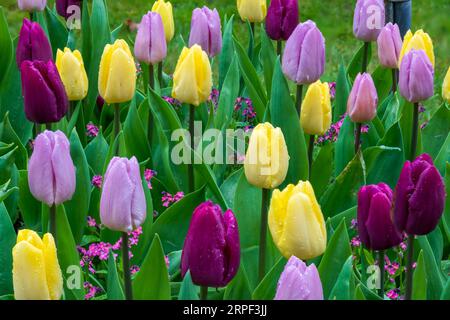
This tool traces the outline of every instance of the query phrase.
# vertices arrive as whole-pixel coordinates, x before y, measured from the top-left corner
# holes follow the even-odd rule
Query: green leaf
[[[66,47],[68,36],[68,31],[66,27],[63,23],[51,9],[47,6],[45,9],[45,17],[51,44],[52,44],[54,58],[58,49],[62,50]]]
[[[229,68],[220,93],[219,102],[216,115],[214,118],[214,123],[216,128],[220,129],[228,126],[228,125],[232,119],[234,108],[235,101],[239,94],[239,81],[240,77],[237,56],[233,55]]]
[[[0,85],[4,79],[6,79],[7,72],[9,68],[13,62],[13,44],[9,30],[7,21],[5,16],[4,11],[2,6],[0,6],[0,61],[3,61],[0,65]]]
[[[101,175],[105,166],[106,159],[109,148],[109,146],[103,135],[104,134],[100,131],[98,135],[86,146],[85,151],[85,155],[88,163],[90,167],[93,170],[94,174]]]
[[[274,67],[277,57],[272,42],[267,35],[266,30],[261,30],[260,34],[261,40],[261,45],[260,58],[262,66],[264,73],[264,78],[267,92],[269,96],[271,95],[272,81],[273,77]]]
[[[183,280],[181,284],[180,292],[179,293],[178,300],[199,300],[198,293],[198,287],[193,284],[192,280],[189,269],[188,271],[185,275]]]
[[[447,161],[446,168],[445,180],[446,192],[446,200],[444,213],[442,219],[444,230],[446,234],[448,242],[449,240],[450,242],[450,163],[448,162]]]
[[[435,165],[441,174],[441,175],[445,175],[446,165],[446,163],[450,161],[450,133],[449,133],[442,147],[434,161]]]
[[[401,117],[399,123],[402,132],[403,142],[404,148],[403,148],[406,159],[410,159],[411,149],[412,126],[413,120],[413,113],[414,107],[410,102],[405,102],[404,107],[403,105]],[[422,130],[418,129],[418,133],[417,150],[416,155],[420,154],[422,147]]]
[[[12,272],[12,250],[16,242],[16,234],[10,218],[8,213],[4,204],[0,202],[0,296],[13,293]]]
[[[107,285],[107,296],[108,300],[125,300],[124,294],[123,291],[118,275],[116,265],[113,254],[113,253],[110,249],[108,260],[108,264]]]
[[[136,156],[136,157],[140,163],[151,157],[151,153],[150,148],[146,134],[143,127],[142,122],[138,114],[136,106],[136,101],[137,100],[133,99],[130,105],[129,109],[128,114],[124,123],[123,131],[127,152],[127,157],[131,158],[132,156]]]
[[[393,70],[391,69],[384,68],[384,67],[380,65],[375,70],[372,74],[372,77],[377,91],[378,97],[378,101],[382,101],[388,96],[391,91],[392,87],[392,74]]]
[[[443,291],[442,292],[440,299],[441,300],[450,300],[450,276],[447,280],[446,284]]]
[[[229,20],[224,23],[223,40],[223,44],[219,62],[219,90],[222,91],[222,87],[224,83],[225,78],[229,71],[228,70],[232,62],[233,57],[234,53],[234,48],[232,36],[233,30],[233,24],[234,14]]]
[[[426,236],[419,236],[417,240],[420,246],[423,251],[423,255],[424,259],[426,272],[427,276],[427,298],[434,300],[439,299],[443,290],[444,282],[444,277],[441,271],[439,266],[437,265],[436,260],[429,242]]]
[[[347,102],[350,91],[350,86],[344,64],[340,63],[336,84],[336,95],[334,107],[333,112],[333,122],[339,121],[340,117],[345,114],[347,107]]]
[[[245,269],[242,264],[239,268],[238,272],[234,278],[227,286],[225,290],[224,296],[224,300],[250,300],[252,295],[248,278],[246,274]]]
[[[34,198],[29,189],[28,178],[28,171],[24,170],[19,170],[19,200],[18,204],[24,220],[25,226],[29,229],[35,230],[39,230],[41,226],[41,218],[39,214],[41,210],[41,203]]]
[[[417,262],[416,268],[415,268],[413,276],[413,286],[412,299],[415,300],[426,300],[427,294],[427,284],[425,264],[423,256],[423,251],[421,250],[418,257]]]
[[[0,202],[2,202],[6,199],[7,199],[9,195],[10,195],[14,192],[19,190],[19,188],[17,187],[8,188],[11,181],[12,180],[9,180],[2,185],[0,185]]]
[[[13,143],[19,148],[15,155],[15,162],[19,170],[20,169],[27,169],[28,155],[26,149],[22,143],[19,137],[16,133],[11,124],[9,117],[9,113],[7,113],[4,118],[1,127],[0,125],[1,138],[2,142],[7,143]]]
[[[433,159],[437,157],[444,143],[447,138],[450,131],[450,109],[444,103],[432,117],[430,121],[427,125],[423,130],[423,151],[429,154]]]
[[[365,44],[363,43],[359,50],[356,53],[353,57],[348,67],[347,72],[350,78],[353,80],[356,78],[357,74],[361,72],[362,70],[362,65],[364,53],[364,50]],[[367,65],[369,65],[371,60],[372,52],[372,45],[370,42],[369,45],[367,59]]]
[[[254,291],[252,297],[253,300],[271,300],[275,297],[277,285],[279,279],[282,272],[283,271],[287,261],[283,256],[273,265],[273,267],[266,275],[261,282]]]
[[[400,119],[400,102],[398,97],[398,93],[394,93],[396,94],[389,96],[383,104],[385,103],[386,105],[384,113],[382,117],[382,124],[383,122],[385,128],[388,129]],[[381,118],[380,114],[380,110],[378,114]],[[378,109],[383,109],[383,106]]]
[[[312,166],[311,183],[314,189],[315,195],[319,199],[327,187],[330,183],[332,177],[333,171],[333,156],[334,144],[328,143],[320,148],[318,155],[314,161]]]
[[[354,282],[352,268],[352,256],[349,256],[341,270],[334,286],[328,298],[330,300],[351,300],[353,296],[354,288]]]
[[[223,183],[220,187],[220,189],[224,197],[226,202],[229,204],[230,208],[234,208],[234,202],[236,191],[237,186],[243,170],[243,168],[242,168],[229,175],[228,177]]]
[[[389,184],[394,189],[403,166],[404,158],[400,148],[396,147],[389,147],[382,145],[381,146],[371,147],[364,150],[363,154],[366,166],[367,176],[366,184],[376,184],[382,182]],[[397,135],[397,128],[400,135],[399,127],[392,126],[391,129],[395,129],[393,133]],[[392,137],[401,139],[401,135]],[[389,171],[385,169],[389,167]]]
[[[355,291],[354,300],[366,300],[366,298],[361,288],[361,286],[359,283],[356,287]]]
[[[347,228],[351,227],[351,223],[352,219],[356,219],[357,215],[357,206],[355,206],[335,215],[333,217],[329,218],[329,222],[332,228],[335,229],[339,226],[340,223],[345,220]]]
[[[344,120],[341,128],[339,132],[339,135],[335,144],[335,176],[339,175],[353,158],[355,153],[354,150],[354,136],[355,126],[350,119],[348,115]]]

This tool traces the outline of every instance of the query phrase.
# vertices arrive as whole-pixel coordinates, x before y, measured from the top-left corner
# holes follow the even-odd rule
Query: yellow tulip
[[[285,181],[289,165],[289,156],[283,133],[280,128],[274,128],[269,122],[258,125],[254,128],[250,138],[249,144],[244,163],[244,169],[246,177],[249,183],[260,188],[269,189],[275,188]]]
[[[449,104],[450,102],[450,66],[449,68],[446,75],[444,79],[442,90],[442,95],[445,101],[446,100]]]
[[[421,29],[417,31],[413,35],[410,29],[407,33],[404,38],[403,44],[399,59],[399,68],[401,65],[402,59],[407,53],[413,49],[426,51],[425,52],[434,68],[435,62],[435,57],[434,53],[433,44],[431,37]]]
[[[268,218],[269,228],[274,242],[284,257],[289,258],[293,255],[302,260],[311,259],[321,255],[325,250],[327,240],[327,236],[324,218],[320,207],[316,199],[313,188],[309,182],[300,181],[296,186],[290,184],[282,191],[276,189],[273,193],[271,200]]]
[[[98,86],[100,95],[108,104],[115,103],[120,103],[128,101],[132,99],[135,93],[136,83],[136,66],[132,55],[128,45],[124,40],[118,39],[113,45],[107,44],[104,49],[101,59],[99,71],[99,75]]]
[[[157,0],[153,5],[151,11],[159,13],[162,19],[165,34],[166,42],[170,42],[172,39],[174,35],[174,21],[173,14],[172,5],[170,2],[166,2],[163,0]]]
[[[72,52],[69,48],[65,48],[64,52],[58,49],[57,54],[56,60],[56,64],[58,71],[60,75],[65,88],[65,90],[70,101],[76,101],[84,99],[86,97],[88,90],[88,79],[84,65],[83,59],[80,52],[76,50]]]
[[[312,135],[322,135],[328,130],[331,124],[331,107],[330,92],[328,83],[322,83],[319,79],[318,81],[310,85],[302,104],[301,113],[301,124],[305,133]]]
[[[203,51],[199,45],[195,45],[190,48],[183,48],[183,49],[177,63],[173,77],[173,84],[172,97],[182,102],[197,106],[208,99],[210,95],[212,87],[212,75],[210,63],[207,54]]]
[[[267,13],[267,9],[266,0],[237,0],[237,6],[239,14],[242,20],[247,20],[250,22],[262,22],[265,18]]]
[[[57,251],[52,234],[46,233],[42,240],[37,233],[31,230],[20,230],[17,237],[17,242],[12,251],[13,261],[13,277],[14,295],[16,300],[59,300],[63,291],[63,279],[57,256]]]

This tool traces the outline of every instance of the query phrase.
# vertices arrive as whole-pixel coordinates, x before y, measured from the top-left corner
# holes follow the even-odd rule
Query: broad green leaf
[[[382,101],[388,96],[391,91],[392,87],[392,74],[393,70],[391,69],[384,68],[384,67],[380,65],[375,70],[372,74],[372,77],[377,91],[378,97],[378,101]]]
[[[199,300],[198,293],[198,287],[193,284],[192,280],[189,269],[183,279],[178,297],[178,300]]]
[[[366,166],[367,178],[366,184],[377,184],[381,182],[387,183],[394,189],[403,166],[403,154],[400,148],[396,147],[389,147],[382,145],[381,146],[371,147],[364,150],[363,155]],[[396,137],[401,139],[401,135]],[[385,169],[389,167],[389,171]],[[394,125],[391,129],[396,127]]]
[[[224,300],[250,300],[252,295],[250,288],[249,281],[244,268],[241,263],[238,272],[231,282],[227,286],[225,290],[224,296]]]
[[[216,116],[214,118],[214,123],[216,128],[220,129],[225,126],[226,128],[232,119],[233,114],[234,110],[235,101],[239,94],[239,81],[240,77],[237,56],[233,55],[232,59],[221,90],[219,99],[219,103]]]
[[[352,268],[352,260],[353,262],[352,256],[349,256],[342,268],[341,272],[340,272],[335,284],[328,298],[330,300],[351,300],[353,296],[354,288],[354,282]]]
[[[266,34],[265,30],[261,30],[260,34],[261,40],[261,45],[260,58],[262,67],[264,74],[264,78],[267,92],[269,96],[271,95],[272,79],[273,78],[274,66],[276,61],[277,55],[272,44],[272,42]]]
[[[417,261],[417,263],[413,276],[413,286],[412,299],[415,300],[426,300],[427,294],[427,282],[425,264],[423,256],[423,251],[420,251]]]
[[[363,43],[359,50],[356,53],[353,57],[347,69],[347,72],[350,78],[353,80],[355,79],[358,73],[362,72],[362,61],[363,63],[364,50],[365,44]],[[372,45],[370,42],[369,45],[367,55],[367,66],[369,65],[371,60],[372,54]]]
[[[429,154],[433,157],[433,159],[437,157],[450,131],[450,109],[444,103],[432,117],[430,121],[423,130],[423,151]]]
[[[270,300],[274,299],[276,292],[277,284],[281,274],[287,262],[285,258],[281,257],[273,266],[273,267],[266,275],[261,282],[254,291],[252,297],[253,300]]]
[[[25,224],[26,228],[34,230],[39,230],[41,226],[41,218],[39,214],[41,210],[41,203],[33,197],[29,189],[28,178],[28,171],[24,170],[19,170],[19,200],[18,204]]]
[[[347,115],[343,122],[334,148],[335,150],[335,164],[334,162],[335,170],[335,176],[339,176],[344,169],[353,158],[355,153],[354,140],[355,140],[354,136],[355,126]]]
[[[8,70],[13,63],[13,44],[11,36],[9,30],[7,21],[2,7],[0,5],[0,61],[3,61],[0,65],[0,84],[2,84],[3,79],[5,79]]]
[[[94,174],[98,175],[103,173],[103,169],[105,165],[106,158],[109,148],[109,146],[103,135],[104,134],[100,131],[98,135],[86,146],[85,151],[86,158],[90,167],[93,171]]]
[[[124,294],[123,291],[119,277],[117,271],[116,265],[112,251],[110,251],[108,259],[108,263],[107,286],[107,296],[108,300],[125,300]]]
[[[450,300],[450,276],[447,280],[446,284],[443,291],[442,292],[440,299],[441,300]]]
[[[144,160],[149,159],[151,155],[150,148],[146,134],[143,127],[142,122],[138,114],[136,106],[136,101],[137,100],[133,99],[129,108],[128,114],[124,123],[123,130],[124,136],[127,152],[127,157],[130,158],[135,155],[139,162],[146,161]]]
[[[13,143],[19,148],[15,154],[15,162],[19,170],[20,169],[27,169],[28,155],[25,147],[22,143],[19,137],[16,133],[10,121],[9,114],[7,113],[4,118],[2,123],[0,127],[1,137],[1,141],[5,143]]]
[[[223,44],[219,62],[219,89],[221,92],[225,79],[226,75],[228,74],[228,70],[232,62],[233,57],[234,53],[234,46],[232,37],[233,29],[233,24],[234,16],[231,16],[229,20],[224,23],[223,40]]]
[[[316,158],[313,162],[311,179],[311,183],[314,189],[315,194],[317,198],[320,198],[324,191],[328,187],[332,177],[333,171],[333,158],[334,144],[328,143],[321,147],[319,152]]]
[[[445,141],[435,160],[435,165],[442,175],[445,175],[446,165],[446,163],[450,161],[450,131]]]
[[[58,49],[62,50],[66,47],[68,36],[68,31],[66,27],[63,23],[61,19],[59,19],[55,13],[47,6],[45,9],[44,14],[46,21],[47,26],[53,51],[53,56],[56,57],[56,53]]]
[[[429,242],[426,236],[420,236],[417,240],[420,246],[423,251],[423,255],[424,259],[426,272],[427,276],[427,299],[439,299],[443,290],[444,282],[445,281],[439,265],[437,265],[436,260]]]
[[[13,293],[12,272],[12,250],[16,242],[16,234],[10,218],[6,208],[3,203],[0,203],[0,296],[8,294]]]
[[[333,110],[333,122],[339,121],[340,117],[346,113],[347,107],[347,102],[350,91],[350,85],[348,80],[346,71],[342,62],[339,67],[338,75],[336,83],[336,93],[335,102]]]

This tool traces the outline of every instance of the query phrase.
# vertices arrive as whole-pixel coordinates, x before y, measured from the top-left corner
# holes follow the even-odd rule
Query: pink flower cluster
[[[92,185],[97,188],[100,189],[102,185],[102,176],[100,175],[96,175],[92,177],[91,183]]]
[[[178,201],[184,197],[184,192],[180,191],[173,195],[167,192],[163,191],[161,201],[162,201],[162,205],[167,208],[168,207],[172,204]]]
[[[336,82],[331,82],[329,83],[330,95],[331,99],[334,100],[336,96]]]
[[[151,179],[158,174],[157,173],[155,170],[147,169],[145,169],[144,173],[144,177],[147,183],[148,188],[151,189],[152,189]]]
[[[179,107],[181,106],[181,102],[174,98],[168,96],[164,96],[163,99],[170,104],[175,107]]]
[[[323,135],[318,137],[316,141],[317,146],[318,145],[323,145],[327,142],[336,142],[338,138],[341,129],[344,121],[347,114],[346,113],[340,117],[339,121],[336,121],[338,122],[332,124],[329,130]],[[368,133],[369,129],[370,129],[369,125],[366,124],[361,127],[361,133]]]
[[[96,126],[91,122],[89,122],[86,126],[86,135],[89,137],[96,137],[98,135],[99,131],[98,127]]]
[[[217,110],[218,105],[219,101],[220,91],[218,89],[214,88],[212,90],[209,98],[208,101],[212,102],[214,107],[214,110]]]
[[[101,293],[103,290],[99,287],[95,286],[89,282],[85,281],[83,285],[87,293],[85,295],[85,300],[88,300],[94,298],[97,293]]]

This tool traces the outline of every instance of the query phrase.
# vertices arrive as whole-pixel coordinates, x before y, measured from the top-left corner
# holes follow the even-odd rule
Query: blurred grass
[[[327,62],[324,80],[329,81],[335,81],[339,64],[342,60],[347,64],[355,52],[362,44],[354,38],[352,32],[352,20],[355,0],[335,0],[329,1],[307,0],[299,0],[300,16],[302,22],[308,19],[314,20],[326,38],[327,50]],[[436,82],[440,84],[450,63],[450,20],[448,16],[450,9],[450,0],[413,0],[413,18],[412,29],[414,30],[422,28],[429,33],[434,42],[436,57]],[[247,28],[238,17],[235,0],[172,0],[174,11],[176,30],[176,34],[180,34],[187,42],[190,26],[191,13],[194,8],[206,5],[210,7],[217,7],[222,17],[236,14],[234,31],[244,45],[247,40]],[[137,23],[140,21],[142,15],[151,8],[153,0],[106,0],[109,8],[109,16],[112,29],[129,19]],[[22,19],[26,14],[17,10],[16,0],[1,0],[1,5],[5,7],[7,18],[12,34],[16,36],[20,27]],[[177,37],[169,46],[169,58],[164,68],[169,72],[173,69],[183,42]],[[54,0],[48,0],[49,5],[53,6]],[[372,68],[376,62],[372,61]],[[129,36],[134,39],[134,34]]]

